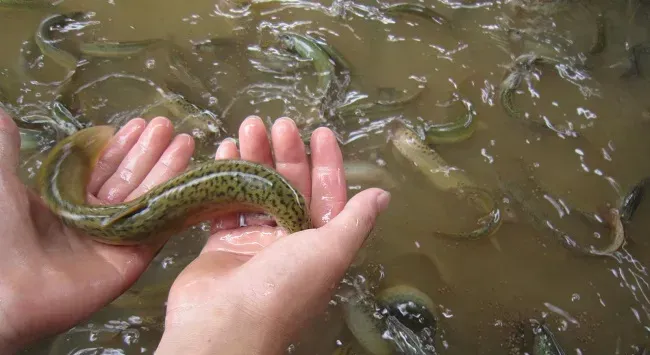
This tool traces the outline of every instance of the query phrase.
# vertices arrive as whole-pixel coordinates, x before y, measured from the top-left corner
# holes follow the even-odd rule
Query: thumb
[[[11,169],[11,171],[15,170],[18,164],[20,148],[20,137],[18,128],[11,117],[0,107],[0,170],[7,168]]]
[[[390,199],[390,193],[374,188],[360,192],[347,202],[343,210],[333,219],[321,228],[304,231],[283,237],[262,251],[241,267],[241,271],[248,277],[248,291],[247,298],[252,298],[270,318],[280,322],[287,326],[298,326],[315,312],[325,307],[334,289],[341,279],[368,235],[374,226],[378,214],[387,207]],[[291,302],[287,303],[287,294],[292,296]]]

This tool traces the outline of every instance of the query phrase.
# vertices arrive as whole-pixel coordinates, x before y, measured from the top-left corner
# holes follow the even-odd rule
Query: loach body
[[[405,105],[417,101],[421,96],[424,90],[424,88],[412,94],[406,95],[402,97],[390,100],[383,100],[375,102],[367,102],[361,100],[339,106],[336,109],[336,113],[341,116],[347,117],[348,116],[355,116],[362,112],[365,113],[385,113],[393,111],[402,110]]]
[[[537,198],[532,194],[527,193],[524,187],[525,182],[504,181],[500,179],[499,183],[501,187],[524,214],[533,227],[541,233],[549,232],[558,239],[565,248],[581,255],[602,256],[610,255],[619,250],[625,242],[625,233],[621,215],[618,209],[614,208],[608,209],[604,221],[610,231],[610,243],[600,249],[594,248],[588,248],[577,245],[565,231],[549,226],[550,217],[547,213],[543,212],[544,206],[549,201]],[[543,197],[547,192],[542,189],[530,177],[528,180],[533,186],[532,190]],[[576,210],[577,214],[585,221],[592,223],[597,221],[593,218],[581,211]]]
[[[470,138],[476,130],[477,122],[472,111],[468,108],[467,112],[459,116],[454,120],[446,123],[429,125],[425,127],[425,136],[427,144],[445,144],[461,142]]]
[[[400,3],[391,5],[383,9],[383,12],[389,15],[406,14],[410,14],[414,15],[419,16],[426,19],[431,20],[441,25],[445,25],[451,27],[451,22],[444,16],[430,8],[419,4],[405,3]]]
[[[123,41],[119,42],[115,41],[106,41],[83,43],[80,46],[80,52],[85,55],[94,57],[107,58],[115,58],[126,57],[138,54],[149,48],[162,43],[165,43],[165,40],[156,38],[154,39],[150,39],[134,41]]]
[[[639,182],[633,186],[630,190],[622,199],[620,203],[620,211],[621,220],[625,223],[631,222],[634,215],[639,206],[644,198],[645,192],[647,188],[648,183],[650,183],[650,177],[645,177]]]
[[[451,234],[439,232],[437,234],[466,239],[476,239],[494,234],[499,228],[502,222],[501,211],[494,198],[488,191],[478,186],[465,174],[461,170],[452,169],[447,163],[437,152],[426,145],[415,132],[405,126],[400,126],[393,131],[392,144],[398,152],[420,170],[437,189],[444,191],[452,191],[465,198],[478,209],[486,213],[479,221],[479,227],[468,233],[461,233]]]
[[[534,336],[533,351],[533,355],[565,355],[564,351],[555,338],[552,332],[548,328],[545,324],[539,324],[534,327]]]
[[[34,37],[37,45],[44,55],[48,57],[61,66],[73,72],[76,69],[78,58],[66,51],[57,47],[54,40],[51,37],[51,27],[64,25],[68,20],[77,20],[86,14],[82,12],[75,12],[70,14],[55,14],[47,17],[41,22]]]
[[[593,55],[602,53],[606,47],[607,41],[607,24],[603,13],[599,13],[596,20],[596,32],[594,42],[589,50],[589,54]]]
[[[290,233],[312,228],[309,212],[303,196],[285,179],[275,171],[255,163],[239,160],[218,160],[202,164],[156,187],[137,199],[117,205],[87,205],[86,200],[86,188],[93,166],[115,130],[109,126],[95,126],[78,132],[57,144],[50,153],[39,171],[38,182],[44,200],[51,210],[63,220],[65,224],[88,234],[97,241],[117,245],[134,245],[148,242],[156,235],[170,235],[202,221],[212,218],[217,214],[238,211],[263,211],[274,216],[279,226],[284,228]]]
[[[412,355],[435,355],[434,340],[438,324],[435,304],[427,294],[410,285],[402,284],[385,289],[378,293],[376,297],[368,293],[354,293],[345,295],[346,302],[342,302],[343,315],[348,328],[360,345],[370,354],[379,355],[407,354]]]
[[[322,96],[328,93],[334,74],[334,67],[327,52],[314,40],[299,34],[287,32],[279,35],[280,40],[285,49],[296,54],[305,59],[311,60],[313,66],[318,76],[318,90]]]

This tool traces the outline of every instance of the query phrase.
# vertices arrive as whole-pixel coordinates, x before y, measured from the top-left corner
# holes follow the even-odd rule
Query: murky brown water
[[[120,125],[160,98],[154,88],[164,82],[167,88],[222,116],[225,131],[232,135],[246,115],[257,114],[269,123],[286,114],[305,127],[312,127],[323,119],[307,90],[315,86],[308,67],[295,73],[276,74],[260,71],[250,62],[262,48],[275,46],[273,32],[287,30],[324,38],[352,64],[351,90],[376,96],[378,88],[398,88],[412,93],[425,86],[421,99],[394,113],[329,122],[341,137],[346,158],[383,164],[398,182],[390,208],[385,212],[345,283],[363,278],[373,287],[409,283],[428,294],[439,308],[438,352],[452,354],[508,354],[508,340],[520,320],[545,319],[568,354],[633,354],[647,341],[650,328],[650,288],[646,266],[650,258],[648,204],[642,204],[632,223],[626,226],[627,244],[611,256],[578,256],[567,250],[550,230],[535,230],[517,204],[510,207],[517,218],[504,223],[493,237],[470,241],[440,237],[434,231],[468,230],[477,214],[452,194],[438,191],[413,165],[398,156],[387,142],[386,123],[399,118],[412,123],[448,121],[454,110],[441,106],[454,93],[472,103],[480,127],[469,140],[433,147],[451,165],[461,170],[502,199],[498,177],[522,182],[524,162],[552,199],[591,213],[607,203],[616,206],[619,196],[650,172],[648,81],[641,76],[621,78],[628,66],[626,48],[648,39],[650,5],[634,0],[617,2],[597,1],[452,2],[427,0],[426,4],[452,20],[452,30],[412,15],[379,18],[377,9],[387,4],[365,0],[330,3],[262,4],[234,11],[232,4],[197,1],[63,1],[56,10],[0,11],[0,85],[10,103],[19,108],[48,106],[65,71],[29,44],[40,22],[51,12],[89,11],[85,24],[54,35],[71,51],[80,40],[112,40],[169,39],[183,49],[189,67],[209,91],[204,93],[173,79],[161,48],[125,59],[90,59],[77,70],[78,110],[88,122]],[[145,295],[135,304],[113,304],[69,332],[24,352],[30,354],[152,354],[160,337],[164,299]],[[499,86],[515,56],[530,51],[562,58],[562,64],[535,72],[529,84],[523,83],[515,99],[518,109],[534,117],[545,117],[556,126],[569,123],[581,135],[578,139],[532,128],[508,116],[499,102]],[[338,345],[355,341],[343,320],[337,296],[326,314],[302,335],[288,351],[294,354],[331,354]],[[132,290],[170,281],[200,249],[205,232],[198,228],[173,239]],[[574,215],[564,218],[547,202],[550,223],[570,234],[580,246],[605,246],[609,239],[606,228],[586,224]],[[596,15],[603,11],[607,22],[607,45],[603,53],[589,59],[589,70],[571,71],[591,46],[596,29]],[[42,154],[30,153],[23,161],[24,181],[31,183]],[[210,51],[196,51],[192,44],[216,37],[232,40]],[[196,158],[210,154],[225,134],[207,139]],[[508,28],[522,30],[521,40],[509,41]],[[366,185],[351,185],[351,194]],[[152,111],[148,117],[169,111]],[[33,50],[21,56],[21,48]]]

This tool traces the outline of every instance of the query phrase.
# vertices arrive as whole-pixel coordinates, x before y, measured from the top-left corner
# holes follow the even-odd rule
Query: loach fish
[[[647,186],[650,181],[650,177],[646,177],[632,187],[628,193],[624,196],[620,202],[620,216],[623,223],[627,223],[631,222],[634,215],[644,197]]]
[[[364,161],[358,161],[344,161],[343,165],[346,180],[349,185],[360,184],[358,185],[369,184],[379,186],[388,189],[398,188],[398,182],[387,169],[379,165]]]
[[[71,20],[77,20],[86,14],[82,12],[75,12],[70,14],[57,14],[51,15],[44,19],[39,25],[34,38],[37,45],[44,55],[48,57],[61,66],[72,72],[76,69],[78,60],[78,58],[72,54],[56,46],[56,42],[51,37],[51,28],[54,26],[60,26]]]
[[[477,122],[474,118],[474,114],[472,110],[468,108],[467,111],[452,121],[440,124],[433,124],[425,126],[425,132],[426,142],[429,144],[445,144],[461,142],[470,138],[474,133],[477,126]]]
[[[383,113],[400,110],[406,105],[410,103],[415,102],[420,98],[425,89],[421,89],[411,94],[406,94],[401,97],[389,100],[382,100],[375,102],[366,102],[363,100],[356,101],[338,106],[336,109],[336,114],[343,117],[354,116],[360,113]]]
[[[540,232],[545,232],[549,230],[553,236],[560,240],[562,245],[569,250],[577,253],[581,255],[602,256],[610,255],[619,250],[625,244],[625,233],[621,213],[617,208],[609,208],[603,220],[610,231],[610,243],[600,249],[583,247],[576,244],[567,233],[548,224],[550,216],[543,211],[542,204],[548,202],[544,199],[539,199],[527,192],[523,186],[527,182],[517,181],[505,181],[500,178],[499,184],[516,205],[517,204],[533,227]],[[595,218],[589,216],[580,210],[576,210],[579,216],[587,222],[591,223],[596,222]],[[541,195],[547,193],[529,177],[528,182],[533,185],[533,189]]]
[[[147,243],[159,235],[169,236],[195,224],[213,217],[218,214],[236,211],[262,211],[274,216],[277,224],[291,233],[313,228],[308,208],[304,198],[287,180],[274,170],[258,164],[241,160],[219,160],[206,162],[156,187],[137,199],[117,205],[90,205],[86,203],[86,186],[98,157],[113,135],[115,129],[110,126],[95,126],[80,131],[60,141],[50,152],[39,170],[37,181],[43,199],[52,212],[60,217],[66,225],[84,232],[97,241],[115,245],[133,245]]]
[[[330,61],[330,56],[314,39],[295,33],[287,32],[279,35],[278,37],[285,50],[298,54],[302,58],[310,60],[318,76],[318,86],[317,90],[322,95],[326,95],[330,90],[330,86],[332,82],[335,71],[334,65]]]
[[[155,38],[153,39],[131,41],[109,41],[87,42],[80,44],[79,50],[84,55],[93,57],[108,58],[116,58],[127,57],[138,54],[157,45],[167,43],[164,39]]]
[[[383,11],[384,13],[389,15],[406,14],[410,14],[421,17],[426,19],[431,20],[441,25],[445,25],[451,27],[451,22],[446,17],[432,9],[425,6],[419,4],[405,3],[401,3],[397,4],[394,4],[384,8]]]
[[[545,324],[537,324],[533,326],[534,337],[533,350],[533,355],[565,355],[565,352],[559,344],[552,332],[548,328]]]
[[[535,66],[543,65],[550,66],[555,65],[558,63],[555,59],[544,56],[540,56],[532,53],[522,55],[517,58],[511,66],[511,71],[502,82],[500,85],[500,103],[508,116],[526,124],[531,128],[536,129],[542,128],[567,135],[570,133],[575,134],[570,128],[560,124],[555,125],[546,123],[542,118],[534,118],[518,110],[514,102],[514,95],[523,80],[528,76]]]
[[[39,147],[40,137],[41,131],[32,129],[19,128],[20,140],[20,151],[29,151],[37,149]]]
[[[479,187],[465,174],[458,170],[452,169],[436,151],[428,147],[424,141],[413,131],[405,126],[400,126],[394,130],[392,140],[393,145],[402,156],[416,165],[436,187],[443,191],[453,191],[465,198],[477,208],[486,213],[479,221],[479,227],[468,233],[449,234],[439,232],[437,233],[453,237],[471,239],[476,239],[494,234],[499,228],[502,222],[501,211],[494,198],[489,191]]]
[[[599,13],[596,20],[596,32],[593,44],[592,45],[589,50],[589,54],[593,55],[602,53],[606,47],[607,41],[607,25],[605,17],[603,13]]]

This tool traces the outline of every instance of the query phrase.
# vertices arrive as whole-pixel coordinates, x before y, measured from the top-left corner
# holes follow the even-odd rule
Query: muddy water
[[[604,205],[616,206],[620,195],[650,172],[648,133],[650,129],[649,82],[641,76],[621,78],[628,65],[626,49],[647,39],[649,7],[641,2],[501,1],[457,2],[428,0],[425,4],[451,19],[451,29],[415,16],[381,17],[377,11],[384,3],[364,1],[256,5],[240,8],[225,2],[63,1],[56,10],[1,11],[0,83],[8,102],[18,109],[47,108],[66,72],[54,62],[41,56],[30,42],[41,20],[53,12],[87,11],[85,22],[54,34],[64,48],[74,51],[80,39],[121,41],[164,37],[182,48],[188,66],[206,90],[174,80],[161,48],[125,59],[89,59],[77,69],[75,110],[88,122],[120,125],[157,101],[160,83],[221,116],[225,133],[209,136],[194,132],[202,145],[195,158],[205,160],[223,138],[234,133],[245,116],[256,113],[269,123],[281,116],[292,116],[305,130],[319,124],[332,126],[340,136],[346,158],[382,164],[398,182],[390,208],[384,213],[344,283],[363,281],[372,290],[403,283],[413,284],[432,298],[440,313],[438,352],[452,354],[508,354],[518,322],[543,318],[569,354],[634,354],[647,340],[650,323],[650,288],[646,266],[650,258],[648,204],[641,204],[633,222],[626,227],[627,244],[612,256],[594,257],[579,256],[567,250],[550,230],[534,229],[522,207],[510,202],[498,182],[504,179],[518,184],[530,175],[546,190],[549,200],[560,201],[573,208],[595,213]],[[130,354],[153,353],[162,331],[164,292],[177,273],[199,251],[207,231],[197,228],[172,239],[131,292],[157,286],[160,291],[110,305],[76,328],[25,351],[29,354]],[[471,103],[480,127],[469,140],[433,147],[453,167],[464,170],[474,181],[493,192],[513,214],[492,237],[473,241],[444,238],[434,232],[465,230],[475,222],[477,213],[454,195],[437,190],[413,164],[398,156],[388,143],[387,124],[396,119],[412,124],[449,121],[459,113],[444,104],[454,94]],[[326,122],[310,94],[316,81],[308,68],[281,74],[259,71],[252,61],[260,50],[278,46],[272,34],[282,29],[323,38],[351,63],[351,91],[377,96],[378,88],[395,88],[411,93],[424,88],[421,99],[394,113]],[[537,68],[514,94],[517,108],[532,118],[570,127],[580,135],[576,138],[533,127],[507,115],[499,101],[500,84],[514,58],[529,51],[562,59],[558,65]],[[334,298],[327,312],[287,350],[293,354],[331,354],[338,345],[356,342],[343,321],[339,297]],[[546,203],[550,224],[565,231],[581,246],[608,244],[608,229],[588,224],[573,214],[563,215]],[[607,24],[607,46],[601,54],[588,58],[587,69],[578,70],[594,40],[597,14],[603,11]],[[26,183],[31,183],[43,154],[30,154],[24,158],[21,172]],[[193,45],[211,38],[220,38],[226,43],[208,50],[196,50]],[[350,184],[350,194],[369,186]],[[146,118],[170,112],[153,110]]]

